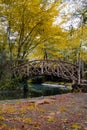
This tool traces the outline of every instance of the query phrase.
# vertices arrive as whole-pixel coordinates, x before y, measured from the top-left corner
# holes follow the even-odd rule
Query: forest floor
[[[83,93],[79,92],[81,93],[72,93],[64,94],[53,96],[39,98],[33,99],[28,99],[14,100],[10,100],[0,101],[0,130],[87,130],[87,93]]]

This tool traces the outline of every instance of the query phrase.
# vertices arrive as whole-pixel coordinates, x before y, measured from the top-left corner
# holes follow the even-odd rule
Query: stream
[[[28,87],[28,91],[27,92],[23,92],[23,90],[18,90],[20,91],[16,90],[18,91],[1,91],[0,94],[0,100],[3,100],[16,99],[31,98],[35,97],[48,96],[60,94],[71,92],[69,91],[71,90],[70,87],[62,85],[50,84],[29,84]]]

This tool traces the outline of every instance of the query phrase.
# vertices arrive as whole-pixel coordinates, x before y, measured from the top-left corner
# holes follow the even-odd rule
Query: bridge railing
[[[22,75],[29,76],[27,77],[38,75],[52,75],[64,78],[73,80],[77,80],[78,78],[78,66],[74,64],[64,61],[56,60],[37,60],[33,61],[26,61],[25,63],[19,64],[18,65],[18,66],[12,68],[14,69],[12,69],[15,75],[17,74]]]

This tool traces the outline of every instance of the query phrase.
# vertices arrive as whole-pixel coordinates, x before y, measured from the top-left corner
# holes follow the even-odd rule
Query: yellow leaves
[[[30,106],[26,109],[29,110],[34,110],[35,109],[34,104]]]
[[[28,123],[29,124],[33,122],[33,119],[32,118],[24,117],[15,117],[14,120],[18,122]]]
[[[26,113],[28,111],[34,110],[35,109],[34,104],[30,104],[32,105],[27,106],[29,105],[25,106],[27,105],[21,106],[21,107],[18,112],[22,114]]]
[[[54,122],[55,121],[55,117],[53,116],[49,116],[47,120],[49,122]]]
[[[9,114],[19,114],[19,113],[23,114],[29,111],[31,111],[35,109],[34,104],[30,103],[31,104],[27,105],[26,104],[21,106],[21,102],[19,102],[15,105],[8,104],[10,105],[2,104],[4,105],[0,106],[0,114],[8,113]],[[4,120],[4,117],[0,117],[0,121],[1,119]],[[18,104],[20,107],[21,108],[18,108]]]
[[[2,123],[0,125],[0,130],[5,130],[5,129],[7,125]]]
[[[70,102],[71,105],[76,105],[76,103],[74,102]]]
[[[60,106],[62,107],[58,108],[61,112],[66,112],[67,111],[67,107],[65,106]]]
[[[38,128],[36,129],[41,130],[39,128],[41,124],[40,122],[36,122],[32,124],[34,127],[34,128]]]
[[[51,111],[48,115],[48,116],[45,117],[48,122],[54,122],[55,120],[55,112]]]
[[[70,30],[65,32],[58,26],[53,24],[53,23],[55,19],[59,14],[59,12],[60,8],[58,8],[60,4],[61,0],[55,1],[57,2],[51,1],[43,1],[43,2],[40,0],[16,0],[11,1],[7,0],[7,2],[3,1],[2,3],[8,4],[10,6],[4,6],[5,9],[4,10],[2,9],[3,16],[6,16],[6,19],[7,23],[10,23],[11,31],[11,32],[13,35],[16,31],[17,33],[16,39],[15,43],[12,48],[12,52],[13,58],[17,58],[17,54],[20,53],[19,56],[20,59],[22,57],[24,52],[25,52],[25,57],[27,54],[27,58],[30,59],[43,59],[44,55],[44,51],[42,50],[46,50],[48,58],[55,59],[60,58],[64,58],[68,55],[70,59],[76,59],[76,55],[74,58],[72,54],[74,53],[73,49],[76,50],[80,45],[80,41],[83,37],[83,40],[86,41],[87,39],[87,28],[82,28],[73,31],[73,35],[71,37],[70,34]],[[6,43],[5,46],[6,54],[9,55],[9,50],[10,52],[9,45],[8,43],[7,45],[7,36],[1,35],[0,38],[2,42],[3,38]],[[85,53],[80,57],[83,59],[87,59]],[[82,36],[81,37],[82,30],[84,33],[84,35]],[[62,8],[63,8],[67,5],[63,5]],[[32,48],[34,48],[34,51],[32,51]],[[37,38],[39,35],[39,39]],[[20,47],[20,51],[19,53],[19,49]],[[39,46],[36,45],[38,44]]]
[[[16,110],[15,106],[8,105],[6,108],[6,104],[3,104],[0,112],[2,114],[3,113],[7,113],[8,111],[9,114],[13,114],[17,112],[17,108]]]
[[[35,5],[39,5],[41,1],[42,0],[32,0],[32,4]]]
[[[12,128],[7,129],[10,130],[18,130],[20,129]]]
[[[20,117],[15,117],[14,120],[18,122],[22,122],[23,120],[23,116],[22,118]]]
[[[42,51],[37,49],[38,50],[29,54],[29,59],[33,60],[32,59],[34,60],[37,59],[43,59],[43,52]],[[39,55],[38,53],[39,51]]]
[[[19,111],[19,113],[23,114],[26,113],[26,109],[25,108],[21,108]]]
[[[85,61],[87,60],[87,49],[83,49],[85,48],[81,49],[80,54],[81,59]]]
[[[64,123],[65,123],[69,120],[67,119],[62,119],[61,121]]]
[[[77,123],[74,124],[70,127],[75,130],[82,130],[83,129],[81,125]]]
[[[18,47],[21,46],[20,48],[21,48],[20,51],[21,49],[20,56],[23,52],[23,51],[27,52],[27,50],[29,50],[31,46],[35,46],[34,45],[33,43],[37,43],[39,41],[35,38],[39,35],[40,35],[44,38],[43,39],[47,39],[47,36],[51,36],[53,37],[52,25],[55,15],[56,17],[58,13],[58,9],[57,11],[56,6],[59,4],[56,2],[52,2],[46,1],[42,2],[41,0],[31,0],[33,1],[27,0],[21,0],[17,1],[17,0],[16,1],[10,4],[10,1],[9,4],[9,8],[8,5],[5,11],[5,15],[7,15],[7,21],[9,21],[12,33],[17,32],[18,34],[17,39],[14,46],[13,47],[13,53],[15,56],[16,58],[18,51]],[[24,41],[22,40],[26,39],[22,45],[19,44]],[[27,39],[26,38],[27,34],[29,37]],[[25,49],[25,43],[27,47]],[[42,41],[42,40],[40,37],[41,43]],[[9,45],[8,48],[6,47],[9,50]],[[49,7],[49,8],[46,7],[50,6]],[[9,51],[7,52],[9,53]],[[38,23],[40,24],[37,24]],[[35,26],[36,25],[38,26]]]
[[[25,123],[31,123],[33,121],[32,118],[25,118],[23,119]]]
[[[4,120],[6,119],[2,116],[0,116],[0,120]]]

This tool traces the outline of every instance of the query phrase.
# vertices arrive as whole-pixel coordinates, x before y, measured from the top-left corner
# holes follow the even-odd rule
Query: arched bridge
[[[15,76],[23,76],[31,78],[31,77],[35,76],[50,75],[56,76],[66,79],[74,81],[72,80],[78,80],[78,66],[74,64],[63,61],[57,60],[36,60],[34,61],[27,61],[23,63],[18,65],[18,66],[13,68],[12,71]]]

